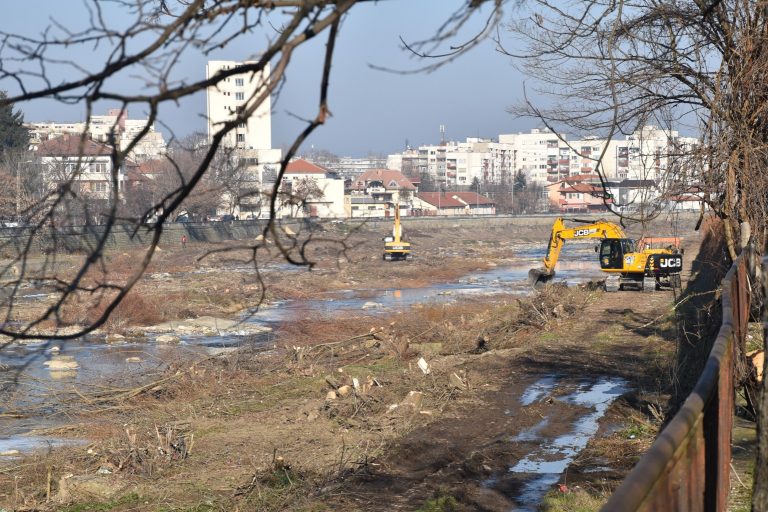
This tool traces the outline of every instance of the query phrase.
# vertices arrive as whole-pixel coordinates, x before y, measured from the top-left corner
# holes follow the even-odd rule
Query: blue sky
[[[332,118],[305,143],[340,155],[363,156],[369,152],[386,153],[402,150],[407,140],[411,146],[439,142],[439,125],[445,125],[447,138],[460,141],[467,137],[495,137],[500,133],[526,131],[537,124],[533,120],[515,119],[504,109],[521,99],[523,79],[507,57],[495,51],[493,41],[487,41],[436,72],[411,75],[394,74],[372,69],[369,64],[399,69],[413,69],[421,64],[401,47],[399,37],[412,41],[429,37],[451,13],[463,4],[463,0],[390,0],[356,6],[344,22],[337,45],[329,96]],[[318,103],[318,84],[325,36],[321,35],[315,42],[300,49],[289,70],[287,84],[273,105],[272,135],[274,147],[286,147],[303,125],[288,113],[305,118],[313,117]],[[83,27],[86,21],[84,4],[75,0],[28,0],[4,3],[3,30],[38,35],[53,17],[66,26]],[[205,96],[201,94],[183,100],[178,106],[161,109],[160,119],[178,136],[204,130]],[[83,118],[83,105],[66,105],[49,101],[36,101],[18,105],[28,121],[75,121]],[[243,36],[226,49],[210,55],[211,59],[244,60],[259,52],[264,36]],[[198,79],[204,77],[206,56],[189,54],[177,69],[177,78]],[[99,63],[100,48],[67,49],[67,56],[86,66]],[[107,18],[120,24],[117,9],[103,2]],[[0,80],[0,88],[14,92],[15,84]],[[117,88],[140,87],[139,82],[127,80]],[[485,19],[479,15],[470,29],[479,27]],[[97,115],[114,105],[98,105]],[[142,117],[139,107],[130,112],[131,117]],[[516,13],[508,11],[504,14],[508,20]]]

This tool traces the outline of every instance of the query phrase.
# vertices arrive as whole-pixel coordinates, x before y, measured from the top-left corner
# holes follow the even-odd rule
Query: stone
[[[288,226],[283,226],[283,230],[286,235],[290,236],[294,236],[297,234]]]
[[[127,363],[139,363],[141,362],[141,358],[137,357],[129,357],[124,361]]]
[[[432,371],[431,370],[428,364],[424,358],[423,357],[418,360],[417,364],[424,374],[428,374]]]
[[[332,390],[330,392],[329,390],[326,396],[326,400],[335,400],[337,399],[337,395],[336,391]]]
[[[362,307],[363,310],[370,309],[374,309],[381,308],[382,304],[376,302],[368,301],[363,304]]]
[[[341,385],[337,391],[339,396],[341,397],[345,397],[351,393],[352,389],[349,385],[343,385],[342,387]]]
[[[46,366],[48,366],[49,370],[53,371],[64,370],[62,371],[71,370],[75,370],[79,368],[79,364],[74,358],[73,356],[61,355],[54,355],[50,360],[43,363]]]
[[[156,337],[155,340],[158,343],[178,343],[182,340],[177,336],[168,334],[164,334]]]
[[[106,343],[125,343],[125,336],[115,333],[113,334],[108,334],[105,339]]]

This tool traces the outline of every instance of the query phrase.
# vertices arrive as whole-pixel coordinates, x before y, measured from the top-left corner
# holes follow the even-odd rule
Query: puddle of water
[[[547,395],[552,391],[559,380],[559,378],[555,376],[548,376],[539,379],[533,384],[527,388],[520,398],[520,401],[523,406],[528,406]]]
[[[573,392],[555,399],[559,401],[584,407],[588,412],[575,421],[568,433],[551,440],[541,438],[540,433],[549,422],[549,418],[545,418],[534,426],[521,432],[516,436],[509,438],[514,442],[540,442],[540,449],[524,457],[509,468],[508,474],[523,476],[525,480],[522,487],[514,499],[521,511],[535,511],[544,496],[559,479],[563,472],[599,429],[599,421],[613,401],[627,390],[625,380],[617,378],[605,378],[592,382],[580,382]],[[538,380],[526,389],[520,399],[524,406],[530,405],[550,393],[555,386],[568,386],[561,377],[549,376]]]
[[[510,437],[509,440],[512,442],[528,442],[535,441],[540,439],[540,435],[541,430],[549,424],[549,420],[545,418],[529,429],[524,430],[515,436]]]
[[[42,448],[53,448],[68,445],[77,445],[86,444],[81,440],[54,438],[39,436],[27,436],[21,435],[10,438],[0,438],[0,460],[14,458],[28,452]]]

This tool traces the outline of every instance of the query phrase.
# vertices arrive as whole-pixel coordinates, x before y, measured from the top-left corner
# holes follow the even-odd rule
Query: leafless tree
[[[735,257],[740,247],[738,224],[748,220],[759,243],[765,241],[766,180],[759,175],[764,167],[762,104],[758,75],[764,67],[765,1],[721,0],[704,2],[693,0],[646,1],[634,2],[594,0],[564,4],[547,0],[535,0],[527,3],[531,16],[509,26],[526,46],[515,53],[519,65],[530,78],[528,91],[535,90],[538,98],[512,110],[539,118],[557,134],[566,131],[610,137],[632,134],[649,122],[668,131],[687,126],[703,134],[702,144],[681,153],[673,146],[663,181],[668,196],[692,185],[700,186],[704,200],[726,223],[726,237],[731,256]],[[549,95],[551,102],[540,99]]]
[[[705,203],[723,220],[727,252],[733,260],[749,240],[741,240],[741,223],[748,222],[752,226],[751,237],[761,251],[765,244],[768,208],[768,178],[764,172],[768,164],[768,119],[765,109],[768,90],[763,77],[768,65],[768,2],[761,0],[656,0],[624,1],[592,0],[566,3],[552,0],[527,1],[530,17],[509,26],[526,46],[516,52],[519,65],[532,80],[527,91],[536,90],[538,97],[513,110],[537,117],[556,133],[573,132],[611,137],[631,134],[648,123],[670,131],[686,124],[700,133],[700,144],[694,148],[675,148],[663,180],[667,196],[696,185]],[[768,510],[768,488],[755,489],[754,509]],[[768,483],[768,459],[759,462],[754,481]],[[768,434],[761,432],[761,443],[768,443]],[[549,96],[551,101],[542,100],[541,95]],[[605,149],[598,160],[607,157]],[[764,444],[761,453],[768,453]]]
[[[30,208],[25,239],[6,240],[2,249],[8,257],[0,270],[4,291],[0,300],[7,321],[12,318],[22,287],[32,279],[58,297],[36,318],[22,324],[3,323],[0,334],[13,338],[68,339],[78,337],[100,327],[139,279],[152,258],[165,225],[184,211],[202,214],[204,209],[220,205],[221,197],[228,197],[231,208],[242,199],[267,203],[270,214],[261,244],[269,243],[290,263],[312,266],[302,247],[285,244],[274,222],[284,197],[279,193],[286,167],[308,136],[329,117],[328,93],[335,45],[343,19],[357,5],[371,0],[218,0],[138,0],[116,3],[112,7],[122,9],[120,23],[114,23],[97,0],[83,0],[90,13],[85,29],[73,30],[54,22],[40,35],[0,31],[0,87],[10,91],[0,104],[21,110],[29,102],[44,99],[83,106],[87,125],[97,106],[107,102],[123,110],[146,111],[148,121],[130,141],[118,140],[119,128],[117,121],[108,133],[111,163],[106,194],[96,205],[77,178],[78,170],[66,167]],[[270,190],[255,189],[237,176],[242,170],[226,153],[226,140],[271,97],[280,93],[296,50],[318,36],[326,39],[322,70],[317,79],[318,109],[285,152]],[[165,106],[207,90],[237,75],[267,76],[226,122],[218,124],[203,143],[169,152],[158,176],[133,175],[123,184],[123,171],[132,164],[130,155],[160,118]],[[223,70],[208,78],[190,80],[180,75],[181,61],[188,55],[208,56],[247,36],[259,40],[253,60]],[[152,241],[133,273],[119,282],[110,277],[108,259],[103,255],[111,234],[119,224],[124,231],[126,224]],[[71,275],[57,274],[56,255],[62,247],[59,233],[64,227],[93,217],[95,213],[103,227],[102,234]],[[480,36],[487,35],[495,23],[502,2],[469,0],[438,29],[434,39],[413,44],[412,48],[437,47],[451,41],[482,4],[490,3],[492,15]],[[61,332],[61,307],[81,293],[108,305],[96,320],[76,331]],[[52,254],[39,266],[30,266],[31,250],[44,238]],[[84,63],[70,57],[83,49],[96,52],[102,59]],[[474,45],[479,38],[473,38],[449,52],[454,55]],[[314,193],[306,189],[303,196],[292,194],[292,198],[303,202]],[[126,87],[126,83],[136,84],[136,77],[141,77],[139,87]],[[344,240],[338,240],[339,250],[344,251]],[[91,129],[89,124],[82,135],[84,140]],[[6,170],[6,179],[14,175]]]

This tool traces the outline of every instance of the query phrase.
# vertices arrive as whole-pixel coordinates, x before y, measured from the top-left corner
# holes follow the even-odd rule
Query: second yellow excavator
[[[400,207],[398,203],[393,203],[395,212],[393,231],[391,236],[384,237],[383,241],[385,241],[383,257],[384,261],[408,260],[412,260],[411,244],[405,241],[400,220]]]
[[[529,270],[529,280],[534,287],[554,279],[556,265],[565,240],[601,239],[600,246],[594,249],[598,252],[601,271],[609,274],[605,282],[606,290],[624,289],[626,285],[641,290],[652,287],[657,290],[663,288],[679,288],[683,261],[678,239],[663,239],[673,243],[661,248],[652,248],[653,238],[642,238],[640,243],[626,237],[621,227],[614,223],[603,220],[592,221],[586,220],[557,218],[553,225],[546,255],[543,261],[543,268]],[[566,227],[565,220],[581,223],[574,227]]]

